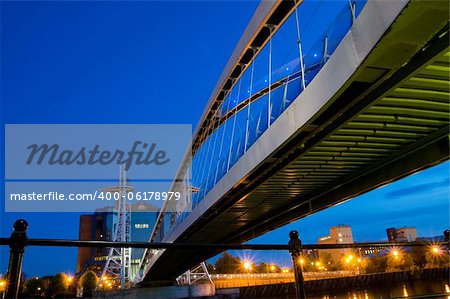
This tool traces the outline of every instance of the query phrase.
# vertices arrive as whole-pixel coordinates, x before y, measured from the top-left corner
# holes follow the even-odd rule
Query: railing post
[[[290,239],[289,242],[289,251],[291,255],[292,259],[295,278],[296,297],[300,299],[306,299],[305,285],[304,282],[301,265],[299,261],[301,254],[302,246],[300,238],[299,240],[299,235],[297,231],[291,231],[289,234]]]
[[[23,254],[25,250],[27,240],[26,231],[28,227],[28,222],[22,219],[20,219],[15,222],[13,226],[14,230],[11,235],[9,244],[10,248],[10,257],[8,269],[7,286],[6,284],[5,298],[10,299],[14,299],[18,297],[20,285],[22,266]]]

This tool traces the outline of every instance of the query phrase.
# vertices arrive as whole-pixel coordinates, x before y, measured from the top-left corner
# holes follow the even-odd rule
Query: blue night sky
[[[1,7],[1,124],[117,123],[124,124],[167,123],[196,124],[223,68],[258,4],[258,1],[138,2],[2,2]],[[286,226],[256,239],[254,243],[285,243],[290,229],[299,229],[304,243],[315,243],[318,237],[327,234],[330,226],[346,223],[352,226],[356,241],[385,240],[385,228],[392,226],[416,226],[421,237],[439,235],[449,224],[449,163],[447,162]],[[29,237],[78,239],[79,213],[5,213],[3,202],[0,206],[0,237],[9,236],[13,222],[19,218],[26,218],[30,224]],[[37,248],[29,247],[26,252],[23,269],[27,276],[53,274],[59,272],[74,272],[76,267],[77,248]],[[253,254],[256,260],[271,259],[275,262],[288,264],[287,254]],[[9,250],[3,246],[0,250],[0,273],[6,272]],[[1,181],[4,189],[4,155],[2,151],[1,158]],[[1,149],[4,150],[4,131],[1,130]]]

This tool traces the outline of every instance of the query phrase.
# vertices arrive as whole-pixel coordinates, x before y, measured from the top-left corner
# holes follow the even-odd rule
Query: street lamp
[[[394,249],[393,251],[392,249],[392,254],[396,260],[397,259],[399,258],[399,253],[400,255],[399,251]]]
[[[4,280],[0,280],[0,292],[1,292],[5,291],[6,287],[6,281]]]
[[[439,246],[435,245],[434,244],[431,248],[431,252],[434,254],[436,254],[436,255],[441,253],[441,250]]]
[[[244,261],[243,263],[243,267],[246,271],[250,272],[252,268],[251,262],[247,261]]]
[[[273,272],[274,272],[276,268],[275,265],[270,265],[270,271]]]

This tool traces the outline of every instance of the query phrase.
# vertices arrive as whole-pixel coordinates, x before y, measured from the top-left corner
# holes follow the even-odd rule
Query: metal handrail
[[[289,250],[289,245],[279,244],[215,244],[193,243],[173,243],[151,242],[120,242],[110,241],[88,240],[43,239],[30,238],[26,240],[26,246],[79,247],[109,247],[120,248],[124,247],[129,248],[166,249],[212,249],[235,250]],[[366,242],[358,243],[336,244],[302,244],[302,250],[329,249],[356,248],[368,248],[372,247],[381,248],[396,247],[394,246],[410,247],[436,245],[434,246],[446,246],[449,244],[443,241],[437,242],[419,242]],[[0,245],[10,245],[10,238],[0,238]]]

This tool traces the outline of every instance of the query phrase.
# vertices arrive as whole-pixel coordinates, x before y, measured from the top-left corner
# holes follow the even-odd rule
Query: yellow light
[[[1,280],[0,283],[0,287],[2,287],[6,285],[5,281]]]
[[[408,293],[405,285],[403,285],[403,297],[408,297]]]
[[[252,269],[252,265],[251,261],[246,260],[244,261],[243,261],[242,265],[245,270],[247,271],[251,271]]]
[[[432,246],[432,251],[435,255],[436,254],[440,253],[440,248],[437,246]]]
[[[394,256],[398,256],[399,254],[400,253],[396,250],[393,250],[392,253]]]
[[[305,262],[306,261],[302,258],[299,258],[299,262],[302,266]]]
[[[67,280],[70,284],[73,280],[73,277],[69,275],[67,276]]]
[[[358,258],[357,262],[358,261],[360,263],[362,261],[361,258]]]
[[[350,254],[348,257],[349,260],[352,260],[353,259],[353,255]]]
[[[289,271],[289,269],[287,268],[283,268],[282,271],[284,273],[288,273]]]
[[[275,270],[275,266],[273,265],[271,265],[270,268],[271,271],[274,271]]]
[[[107,279],[107,277],[106,276],[102,276],[101,279],[102,281],[106,281]]]
[[[319,261],[317,261],[316,264],[316,266],[319,266],[317,267],[321,266],[321,262]]]
[[[348,264],[350,263],[350,259],[348,258],[344,261]]]

